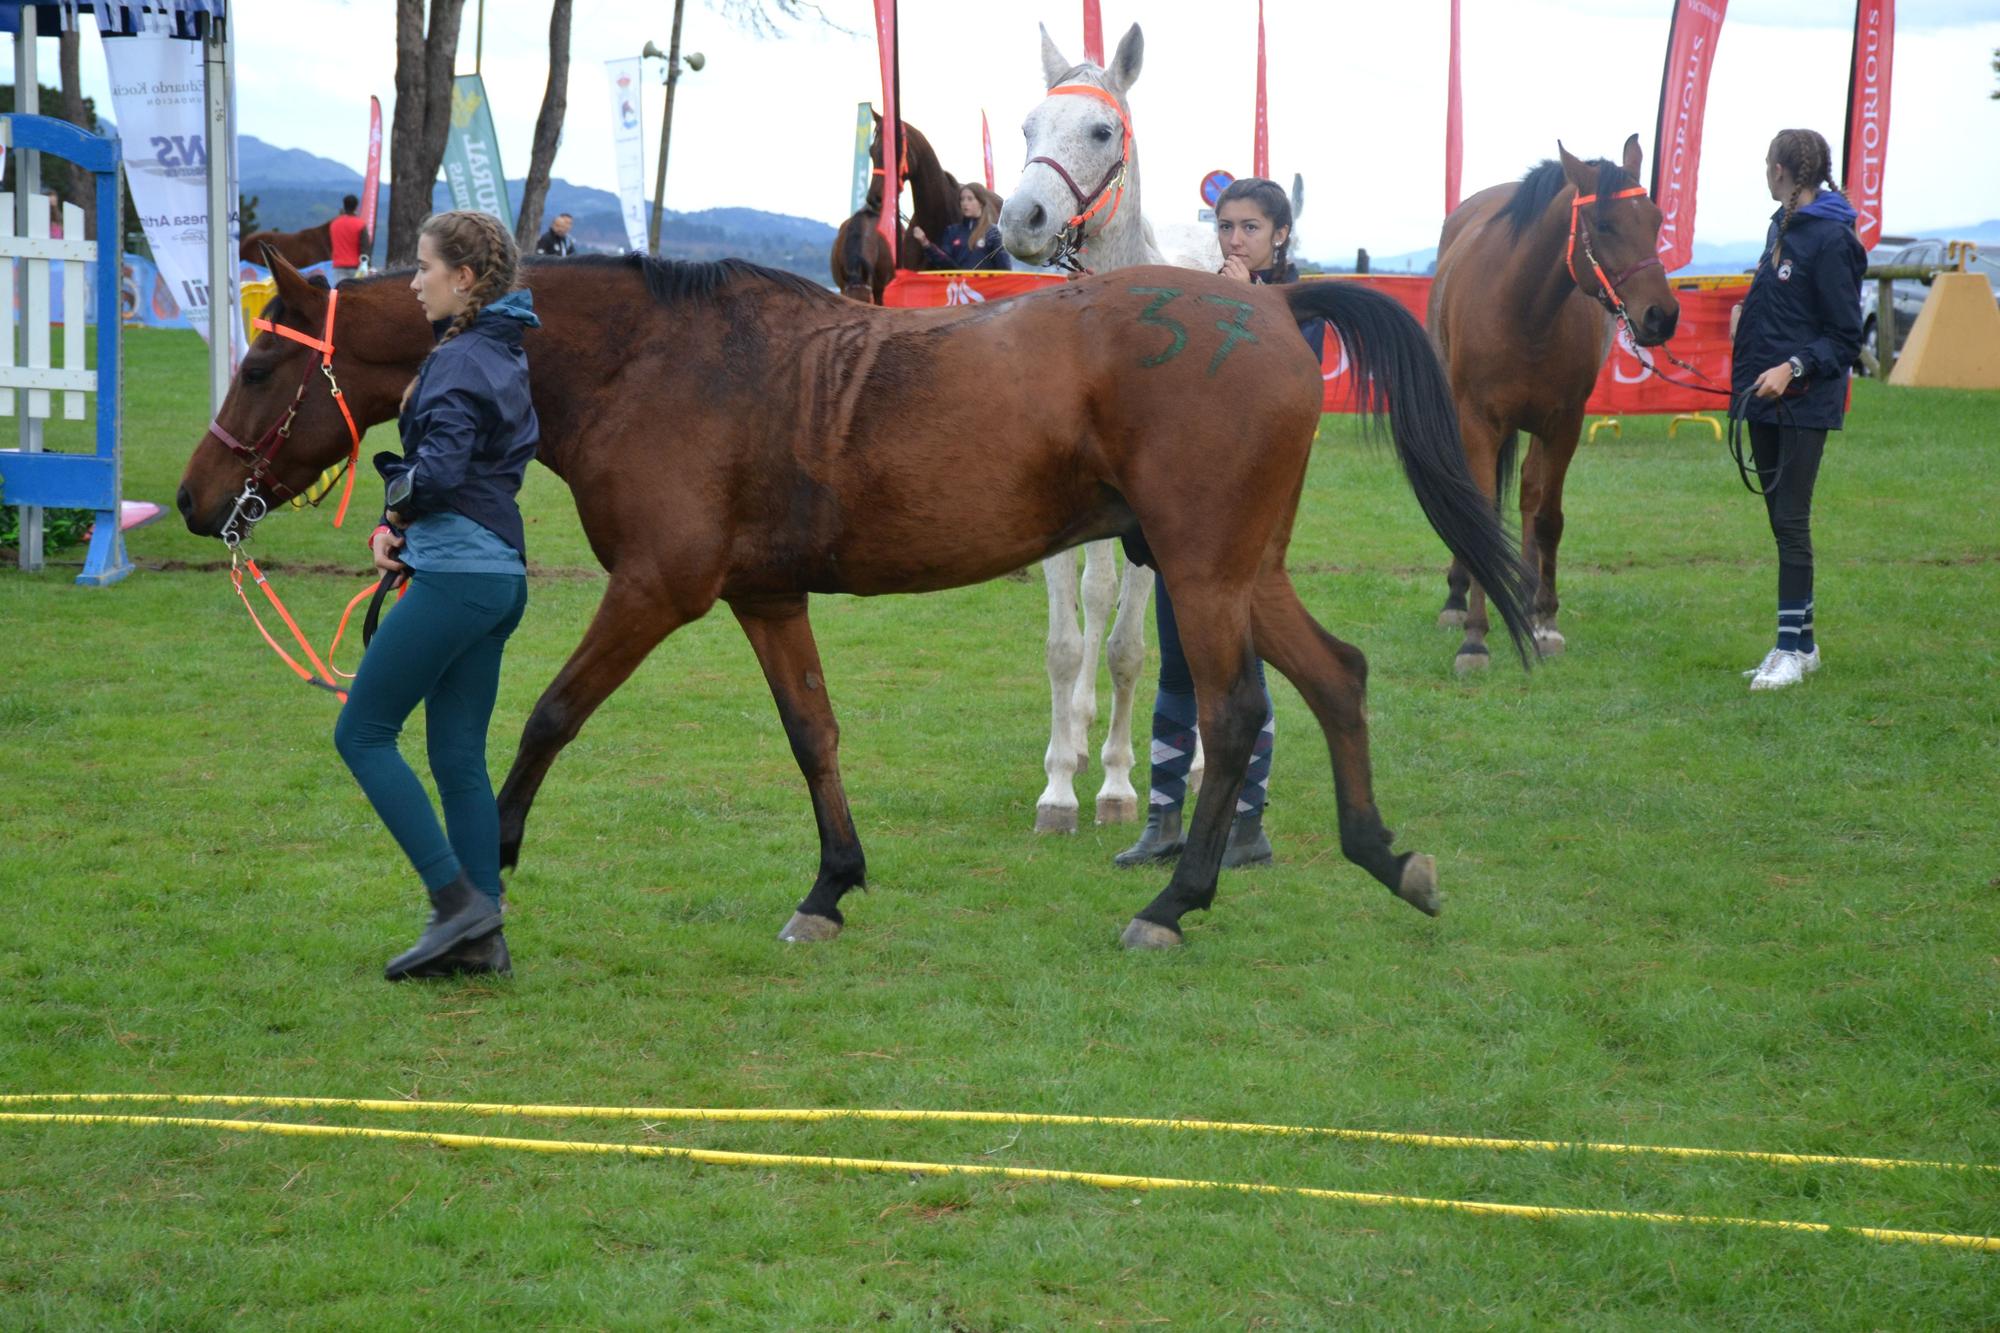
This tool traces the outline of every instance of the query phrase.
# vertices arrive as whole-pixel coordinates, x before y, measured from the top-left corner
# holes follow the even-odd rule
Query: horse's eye
[[[1113,133],[1112,129],[1106,126],[1097,126],[1094,132],[1095,139],[1099,142],[1107,142],[1113,137]]]
[[[243,371],[243,378],[245,383],[249,385],[256,385],[261,384],[269,380],[271,376],[271,369],[267,367],[244,366]]]

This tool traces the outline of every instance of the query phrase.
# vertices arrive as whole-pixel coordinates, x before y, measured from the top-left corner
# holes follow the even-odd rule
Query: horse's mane
[[[553,262],[565,267],[632,268],[642,273],[649,295],[659,304],[672,305],[685,302],[699,304],[712,302],[738,282],[751,282],[775,286],[801,296],[832,301],[840,299],[823,286],[803,276],[734,257],[712,261],[680,261],[633,252],[622,255],[576,256]]]
[[[1514,194],[1502,208],[1500,216],[1509,224],[1510,235],[1517,239],[1540,218],[1549,205],[1568,183],[1560,161],[1551,159],[1537,164],[1523,176]],[[1605,209],[1613,192],[1637,184],[1623,167],[1603,159],[1587,163],[1598,172],[1596,191],[1599,197],[1596,207],[1599,213]]]

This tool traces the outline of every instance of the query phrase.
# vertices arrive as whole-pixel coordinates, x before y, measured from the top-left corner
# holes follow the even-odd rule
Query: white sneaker
[[[1752,678],[1750,688],[1753,692],[1787,688],[1802,681],[1806,672],[1806,656],[1798,652],[1774,650]]]
[[[1753,678],[1770,670],[1781,651],[1774,648],[1766,656],[1758,666],[1741,673],[1744,678]],[[1799,655],[1802,668],[1805,673],[1809,674],[1818,670],[1821,664],[1820,654],[1817,645],[1808,653]]]

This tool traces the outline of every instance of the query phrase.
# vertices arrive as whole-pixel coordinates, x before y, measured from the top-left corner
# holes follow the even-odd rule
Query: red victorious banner
[[[370,96],[371,113],[366,173],[359,211],[371,240],[376,229],[376,214],[382,153],[382,113],[379,97]]]
[[[1460,200],[1460,192],[1463,140],[1461,83],[1460,0],[1450,0],[1445,176],[1445,211],[1447,215],[1456,209]]]
[[[996,189],[992,144],[989,125],[985,111],[981,112],[984,171],[986,187],[990,191]]]
[[[1083,0],[1084,55],[1086,60],[1103,68],[1105,61],[1102,19],[1099,0]]]
[[[1270,177],[1267,106],[1265,22],[1263,0],[1258,1],[1258,28],[1253,156],[1253,175],[1266,179]]]
[[[1663,213],[1657,253],[1669,273],[1691,262],[1694,237],[1697,174],[1708,81],[1728,0],[1676,0],[1669,36],[1654,143],[1651,197]]]
[[[1592,415],[1635,415],[1724,410],[1728,397],[1670,383],[1651,374],[1621,331],[1588,399],[1587,409]],[[1724,280],[1724,284],[1676,290],[1681,312],[1670,350],[1723,390],[1730,384],[1731,346],[1729,316],[1731,308],[1742,301],[1746,280]],[[1329,336],[1322,354],[1322,377],[1325,382],[1324,412],[1355,412],[1354,387],[1347,357],[1338,338]],[[1370,275],[1350,278],[1306,279],[1310,281],[1353,281],[1391,296],[1422,321],[1426,316],[1431,280],[1428,276]],[[1675,378],[1699,385],[1702,379],[1661,361]],[[1659,357],[1651,348],[1644,354],[1650,359]]]
[[[1874,247],[1881,234],[1883,183],[1889,127],[1895,17],[1894,0],[1858,0],[1846,119],[1842,185],[1858,214],[1856,232],[1864,247]]]
[[[897,0],[875,0],[878,47],[884,93],[881,157],[883,173],[883,202],[878,225],[894,258],[900,263],[899,217],[902,182],[900,178],[902,137],[899,104],[899,67],[896,30]]]

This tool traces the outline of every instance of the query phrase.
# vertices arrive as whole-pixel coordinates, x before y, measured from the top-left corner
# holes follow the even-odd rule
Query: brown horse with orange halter
[[[900,262],[879,230],[884,172],[882,161],[883,121],[877,113],[870,151],[875,167],[864,207],[851,215],[838,229],[829,260],[834,286],[849,298],[879,305],[897,266],[917,271],[927,267],[922,246],[913,242],[899,214]],[[921,132],[906,122],[903,126],[900,179],[909,186],[913,206],[909,223],[923,228],[927,236],[938,238],[959,218],[960,184],[943,169],[935,151]]]
[[[818,877],[782,937],[825,940],[841,929],[840,896],[864,881],[865,863],[838,773],[836,725],[806,609],[811,593],[913,593],[985,581],[1087,540],[1117,536],[1146,549],[1173,583],[1208,749],[1208,775],[1185,850],[1168,885],[1125,929],[1130,947],[1177,945],[1184,912],[1207,908],[1262,706],[1253,666],[1260,655],[1299,687],[1331,746],[1342,850],[1406,901],[1432,914],[1440,908],[1432,857],[1393,851],[1372,792],[1360,652],[1326,633],[1300,604],[1284,562],[1320,410],[1320,370],[1296,327],[1309,314],[1328,318],[1389,416],[1397,451],[1425,513],[1524,641],[1523,577],[1491,504],[1466,475],[1448,392],[1425,334],[1392,300],[1342,283],[1261,289],[1182,269],[1129,269],[994,305],[909,312],[859,306],[799,278],[733,260],[694,265],[635,255],[525,264],[542,327],[526,337],[543,463],[566,481],[610,584],[583,641],[535,706],[499,800],[504,864],[515,864],[529,807],[560,749],[664,637],[726,601],[756,651],[810,792],[822,844]],[[362,426],[389,420],[433,338],[401,274],[342,283],[329,329],[329,293],[275,260],[279,296],[265,316],[300,338],[261,335],[246,356],[216,423],[234,441],[264,440],[289,411],[290,435],[252,462],[211,429],[195,446],[177,500],[192,532],[220,536],[243,489],[301,488],[353,447],[331,379]]]
[[[1556,555],[1563,531],[1562,486],[1581,435],[1585,406],[1620,322],[1638,346],[1658,346],[1672,336],[1680,310],[1656,254],[1661,214],[1637,182],[1642,157],[1636,134],[1626,141],[1622,164],[1580,161],[1558,145],[1560,159],[1541,163],[1518,182],[1488,188],[1466,199],[1444,224],[1428,311],[1428,327],[1443,357],[1456,403],[1470,475],[1497,500],[1512,469],[1520,430],[1533,437],[1520,482],[1521,541],[1534,586],[1534,636],[1542,653],[1562,652],[1565,640],[1557,628]],[[1461,673],[1488,665],[1486,596],[1461,562],[1453,560],[1440,625],[1466,628],[1455,662]]]

